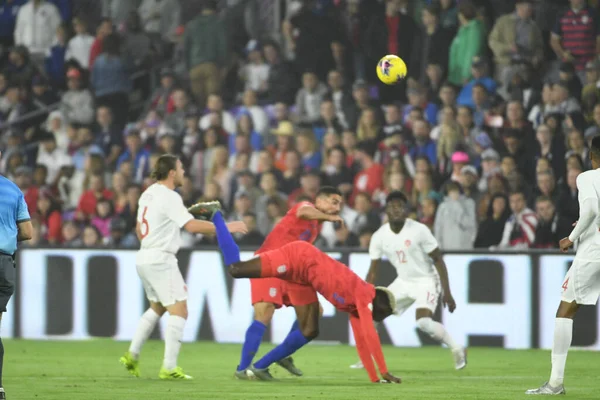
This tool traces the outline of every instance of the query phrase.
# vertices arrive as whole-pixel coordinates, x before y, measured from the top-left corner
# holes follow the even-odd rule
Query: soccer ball
[[[377,76],[384,84],[389,85],[393,85],[398,83],[407,76],[407,67],[404,61],[399,57],[395,55],[386,55],[378,62],[377,67]]]

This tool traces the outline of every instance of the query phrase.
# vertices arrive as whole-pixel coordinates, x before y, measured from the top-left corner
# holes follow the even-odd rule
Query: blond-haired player
[[[215,228],[211,222],[196,220],[190,211],[194,212],[204,208],[211,212],[217,204],[200,204],[189,210],[185,207],[182,198],[174,189],[182,185],[185,171],[180,160],[175,156],[166,154],[159,157],[151,176],[157,181],[147,189],[140,198],[137,218],[136,233],[142,245],[136,256],[137,271],[151,306],[142,316],[128,351],[120,360],[127,370],[137,378],[140,374],[138,361],[143,343],[147,340],[160,318],[166,312],[170,313],[165,334],[165,348],[163,364],[159,374],[160,379],[191,379],[177,364],[185,324],[187,317],[187,287],[178,266],[176,255],[181,245],[181,229],[196,234],[215,234]],[[247,228],[243,222],[231,222],[227,226],[232,233],[247,233]]]

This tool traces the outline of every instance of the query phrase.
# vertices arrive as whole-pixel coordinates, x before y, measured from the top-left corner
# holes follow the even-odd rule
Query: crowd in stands
[[[257,36],[251,32],[257,21],[232,23],[227,5],[260,1],[203,1],[199,15],[182,16],[179,0],[102,0],[102,19],[97,15],[73,15],[73,0],[0,0],[0,171],[23,190],[37,233],[29,245],[136,247],[138,243],[134,233],[139,195],[152,182],[148,175],[156,159],[165,152],[180,155],[186,170],[186,180],[179,190],[186,204],[219,199],[231,220],[245,220],[251,233],[238,239],[242,245],[257,246],[293,204],[313,199],[320,185],[337,186],[347,199],[341,213],[346,225],[323,224],[318,246],[367,248],[372,234],[385,221],[383,207],[387,193],[401,189],[410,200],[410,217],[430,226],[443,250],[556,248],[578,217],[577,176],[590,167],[587,144],[600,133],[600,37],[597,10],[585,0],[516,0],[509,1],[445,0],[282,0],[281,32]],[[378,59],[386,54],[398,54],[408,64],[408,77],[396,86],[381,85],[374,74]],[[153,71],[160,79],[139,110],[133,110],[136,71]],[[186,247],[215,242],[213,237],[185,236]]]

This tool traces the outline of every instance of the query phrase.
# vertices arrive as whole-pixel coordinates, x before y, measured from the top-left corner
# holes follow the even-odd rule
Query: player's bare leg
[[[245,339],[242,349],[242,355],[234,376],[239,379],[244,380],[248,380],[247,370],[250,366],[255,355],[258,350],[264,334],[273,317],[276,308],[274,304],[265,302],[258,302],[253,305],[254,313],[254,320],[246,332]]]
[[[442,343],[446,344],[452,352],[454,358],[456,370],[460,370],[466,367],[467,363],[467,354],[465,349],[457,344],[449,334],[441,323],[437,322],[432,319],[433,315],[432,311],[426,308],[418,308],[416,311],[416,324],[419,330],[427,334],[435,340]]]
[[[286,358],[318,336],[319,332],[319,323],[320,307],[318,302],[300,306],[295,306],[297,317],[299,327],[288,335],[283,342],[268,353],[248,369],[248,375],[256,378],[256,379],[269,381],[274,379],[270,373],[268,368],[273,363]]]
[[[574,301],[570,303],[561,300],[556,315],[553,345],[552,350],[552,366],[550,380],[540,387],[536,389],[527,390],[525,394],[538,395],[559,395],[566,394],[563,383],[564,379],[564,374],[568,352],[571,343],[572,337],[573,319],[580,306]]]
[[[139,362],[139,358],[141,351],[143,345],[150,336],[161,317],[166,311],[162,304],[154,302],[150,302],[150,306],[140,319],[128,351],[121,357],[119,361],[127,370],[130,374],[136,377],[140,377]]]
[[[159,378],[171,380],[183,380],[192,379],[192,377],[184,373],[181,367],[177,366],[177,361],[180,350],[184,327],[188,316],[187,301],[179,301],[174,304],[166,307],[166,310],[170,313],[165,335],[165,348],[163,365],[159,374]]]

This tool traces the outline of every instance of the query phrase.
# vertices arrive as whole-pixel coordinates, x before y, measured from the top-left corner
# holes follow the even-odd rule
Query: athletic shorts
[[[187,300],[187,287],[179,269],[177,263],[166,263],[164,264],[157,264],[137,265],[137,271],[143,285],[147,297],[150,302],[160,303],[166,307],[174,304],[178,302]]]
[[[580,305],[592,305],[596,304],[600,293],[600,262],[593,262],[583,261],[575,259],[572,264],[566,275],[562,285],[562,293],[561,300],[568,303],[575,302]]]
[[[5,254],[0,254],[0,312],[2,313],[7,311],[6,307],[11,297],[14,293],[15,289],[15,275],[16,277],[15,265],[13,257]]]
[[[436,310],[441,292],[441,286],[437,278],[430,279],[424,279],[417,281],[405,281],[398,279],[394,280],[388,288],[394,295],[396,299],[397,307],[395,314],[402,315],[413,303],[417,309],[428,309],[433,312]]]

